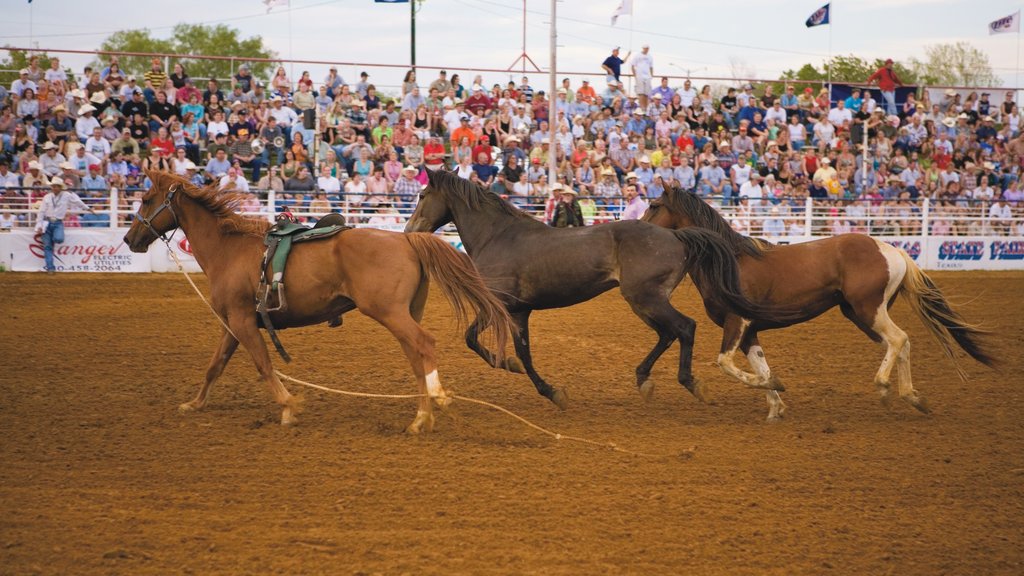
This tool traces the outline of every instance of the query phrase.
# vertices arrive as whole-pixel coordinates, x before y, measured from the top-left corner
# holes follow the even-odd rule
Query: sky
[[[833,0],[832,25],[806,29],[804,21],[824,0],[634,0],[633,16],[621,16],[614,28],[609,21],[620,0],[564,0],[557,7],[558,43],[556,71],[589,74],[592,80],[601,78],[600,64],[614,45],[622,45],[622,54],[650,43],[656,74],[718,79],[750,74],[757,78],[776,79],[785,69],[797,69],[805,63],[821,64],[831,54],[853,54],[869,60],[891,57],[903,61],[911,57],[924,58],[925,45],[966,41],[983,51],[1005,87],[1018,85],[1020,34],[989,35],[987,23],[1020,10],[1020,4],[1003,0]],[[243,37],[258,36],[282,58],[346,62],[338,69],[347,82],[354,83],[363,69],[386,93],[394,90],[410,60],[410,4],[377,4],[370,0],[292,0],[289,8],[275,8],[268,14],[262,0],[193,0],[117,2],[116,9],[97,9],[109,0],[89,4],[74,0],[0,0],[5,16],[0,22],[0,45],[31,46],[46,49],[95,49],[112,31],[147,27],[157,37],[167,37],[174,23],[225,24],[238,29]],[[487,85],[521,77],[522,65],[504,73],[522,52],[523,2],[515,0],[424,0],[417,13],[416,52],[422,86],[437,76],[434,66],[460,73],[467,87],[475,69],[496,69],[483,75]],[[550,1],[526,0],[526,53],[545,73],[529,72],[534,88],[543,88],[550,63],[549,37]],[[317,81],[327,73],[327,65],[294,64],[295,75],[308,68]],[[90,57],[63,55],[65,64],[79,71]],[[371,64],[397,65],[403,68],[375,67]],[[178,7],[178,16],[167,8]]]

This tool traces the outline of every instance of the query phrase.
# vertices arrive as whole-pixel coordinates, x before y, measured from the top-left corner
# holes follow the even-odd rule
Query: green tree
[[[830,67],[832,72],[831,79],[833,83],[856,84],[863,84],[869,76],[885,64],[883,59],[876,59],[872,62],[853,55],[847,56],[838,55],[833,57],[831,61],[823,62],[820,70],[810,63],[804,65],[798,70],[785,70],[779,80],[797,80],[821,82],[828,82]],[[898,62],[894,62],[894,69],[898,77],[907,85],[915,85],[918,80],[918,75],[912,66],[908,66]]]
[[[268,77],[270,69],[274,66],[274,62],[249,62],[250,58],[274,59],[278,56],[264,45],[261,36],[242,38],[238,30],[222,24],[214,26],[183,24],[175,25],[168,39],[154,38],[148,29],[125,30],[114,33],[101,44],[100,52],[135,52],[173,54],[187,54],[236,57],[233,64],[231,60],[212,60],[171,57],[171,65],[181,62],[190,76],[197,80],[198,87],[204,87],[199,80],[211,77],[225,79],[243,63],[248,63],[255,77]],[[120,59],[120,66],[124,72],[140,75],[150,69],[150,57],[129,56]]]
[[[0,59],[0,70],[5,70],[9,72],[0,72],[0,85],[9,88],[12,83],[19,77],[18,71],[29,66],[30,55],[26,51],[16,50],[11,50],[6,47],[7,49],[7,57]],[[45,70],[50,67],[50,61],[52,57],[43,52],[33,54],[39,57],[39,67]],[[64,68],[70,80],[74,80],[74,75],[70,68]]]
[[[963,41],[953,44],[938,44],[925,47],[926,60],[922,61],[915,58],[911,60],[911,67],[922,82],[929,85],[950,86],[966,86],[989,87],[1002,85],[1001,79],[994,74],[987,55],[967,42]]]

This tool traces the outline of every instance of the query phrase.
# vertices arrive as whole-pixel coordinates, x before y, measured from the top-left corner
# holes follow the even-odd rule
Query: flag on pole
[[[263,0],[267,10],[267,13],[270,13],[273,8],[278,7],[285,7],[289,6],[289,0]]]
[[[1020,28],[1020,12],[1019,10],[1015,13],[994,21],[989,24],[989,34],[991,35],[1005,33],[1012,33],[1019,32]]]
[[[611,24],[613,27],[616,23],[619,16],[627,15],[632,16],[632,0],[620,0],[620,3],[613,13],[611,20]]]
[[[806,26],[808,28],[817,26],[830,24],[830,3],[827,3],[813,13],[806,21]]]

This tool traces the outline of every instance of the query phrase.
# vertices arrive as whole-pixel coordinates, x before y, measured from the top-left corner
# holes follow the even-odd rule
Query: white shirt
[[[283,128],[292,126],[299,119],[295,111],[289,107],[283,105],[279,108],[274,107],[270,109],[269,114],[277,120],[277,124]]]
[[[787,118],[787,113],[785,109],[780,106],[777,110],[774,105],[768,109],[765,114],[765,121],[772,120],[781,125],[785,123]]]
[[[345,192],[348,196],[347,200],[352,204],[362,204],[364,201],[367,188],[365,182],[361,181],[357,184],[354,180],[351,180],[345,184]]]
[[[209,122],[207,131],[208,137],[211,141],[219,134],[229,134],[229,128],[225,120],[220,122]]]
[[[837,107],[830,110],[828,116],[829,121],[836,126],[842,126],[844,122],[852,122],[852,114],[850,110],[846,108],[841,109]]]
[[[688,107],[692,105],[693,100],[697,97],[697,91],[691,86],[690,90],[681,89],[676,92],[679,96],[680,94],[681,103],[684,107]]]
[[[62,69],[55,70],[51,68],[46,70],[44,77],[47,82],[52,83],[56,81],[62,82],[66,84],[67,80],[66,72]]]
[[[730,169],[735,185],[741,186],[749,181],[752,167],[746,164],[741,165],[739,164],[734,164]]]
[[[1009,204],[1001,206],[997,203],[991,206],[989,216],[991,219],[1002,220],[1012,220],[1012,210]]]
[[[86,152],[102,159],[108,157],[111,151],[111,147],[109,141],[102,137],[97,138],[90,136],[85,142],[85,146]]]
[[[19,179],[17,174],[11,171],[8,171],[7,174],[0,174],[0,188],[6,188],[11,187],[15,188],[19,186]]]
[[[638,80],[643,79],[649,79],[652,77],[653,65],[653,59],[651,55],[640,52],[633,56],[632,61],[632,65],[635,70],[636,77]]]
[[[330,176],[325,177],[323,176],[319,176],[317,182],[318,189],[328,193],[339,193],[341,189],[341,183],[336,177]]]
[[[62,191],[58,196],[51,192],[45,195],[38,209],[35,230],[41,231],[45,220],[51,218],[62,220],[66,217],[67,213],[73,209],[77,209],[77,211],[88,212],[90,209],[81,199],[78,195],[72,192]]]
[[[233,178],[226,174],[220,179],[219,185],[220,189],[224,189],[229,186],[233,186],[233,191],[247,193],[249,192],[249,185],[244,177],[236,176]]]
[[[745,197],[753,199],[760,199],[763,193],[761,185],[756,184],[752,181],[748,181],[740,186],[739,195],[741,197]]]
[[[81,116],[76,121],[75,126],[77,135],[80,141],[84,141],[88,139],[92,136],[94,128],[100,127],[98,120],[94,117]]]

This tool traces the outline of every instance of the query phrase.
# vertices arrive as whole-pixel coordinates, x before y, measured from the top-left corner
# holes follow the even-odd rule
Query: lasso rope
[[[610,441],[605,442],[597,441],[582,437],[557,433],[534,423],[504,407],[487,401],[465,396],[452,394],[449,398],[483,406],[502,412],[530,428],[557,440],[564,440],[607,449],[624,454],[653,458],[673,458],[688,459],[694,455],[695,448],[691,448],[675,454],[654,454],[627,450]],[[336,389],[297,379],[275,369],[275,374],[280,378],[307,387],[329,393],[353,397],[380,399],[416,399],[430,396],[426,394],[386,394],[359,392]],[[239,340],[226,322],[214,309],[211,304],[186,271],[180,260],[166,240],[168,251],[178,268],[201,299],[228,333]]]

